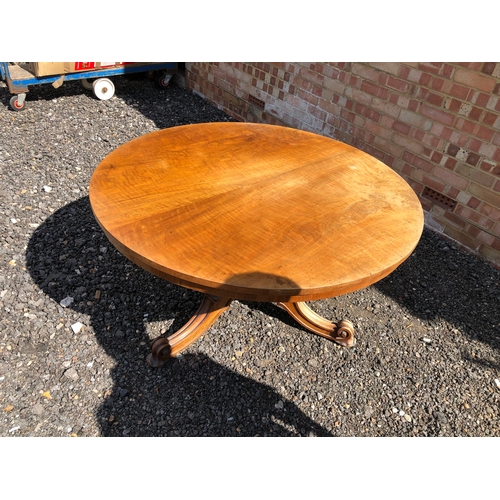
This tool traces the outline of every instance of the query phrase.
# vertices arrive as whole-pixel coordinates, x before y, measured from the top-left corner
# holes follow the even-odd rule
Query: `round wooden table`
[[[205,293],[202,304],[193,318],[172,336],[155,340],[148,361],[153,366],[160,366],[200,337],[234,299],[277,303],[308,330],[346,346],[355,344],[353,325],[349,320],[333,323],[315,314],[304,302],[345,294],[365,287],[387,276],[412,253],[423,231],[423,213],[419,200],[408,184],[396,173],[377,159],[348,145],[320,135],[289,128],[261,124],[224,122],[181,126],[150,133],[120,146],[102,161],[93,174],[90,185],[90,201],[95,217],[112,244],[131,261],[150,272],[173,283]]]

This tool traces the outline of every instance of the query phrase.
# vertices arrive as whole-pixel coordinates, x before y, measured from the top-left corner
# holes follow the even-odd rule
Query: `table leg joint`
[[[351,321],[344,319],[337,323],[334,323],[322,317],[310,309],[305,302],[279,302],[277,305],[288,312],[292,318],[305,328],[310,331],[346,347],[353,347],[356,342],[354,335],[354,327]]]
[[[228,309],[232,299],[228,298],[223,298],[211,295],[205,294],[199,308],[193,317],[182,327],[174,333],[167,337],[156,339],[152,345],[152,352],[147,358],[147,362],[153,367],[159,367],[164,365],[170,358],[175,356],[180,352],[185,349],[199,338],[209,329],[223,312]]]

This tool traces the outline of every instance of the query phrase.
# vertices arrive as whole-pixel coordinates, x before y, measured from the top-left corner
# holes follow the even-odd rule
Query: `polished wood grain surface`
[[[243,123],[207,123],[166,129],[142,136],[116,149],[101,162],[90,180],[90,202],[96,218],[110,240],[130,260],[160,277],[189,288],[219,296],[245,300],[294,302],[325,298],[350,292],[367,286],[386,276],[410,255],[418,242],[423,228],[423,214],[419,200],[407,183],[382,162],[348,145],[319,135],[284,127]]]

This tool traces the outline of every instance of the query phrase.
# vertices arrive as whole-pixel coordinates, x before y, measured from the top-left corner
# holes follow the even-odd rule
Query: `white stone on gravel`
[[[73,324],[72,323],[71,327],[73,331],[75,334],[80,332],[82,330],[83,324],[79,322],[77,322]]]
[[[60,301],[60,305],[64,307],[67,307],[73,303],[74,299],[73,297],[69,296]]]

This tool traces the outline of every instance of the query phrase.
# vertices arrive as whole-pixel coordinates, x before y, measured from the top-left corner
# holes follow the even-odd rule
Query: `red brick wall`
[[[319,133],[348,143],[373,155],[400,173],[419,195],[427,215],[427,224],[500,266],[500,63],[186,63],[186,86],[204,96],[236,119],[286,125]]]

